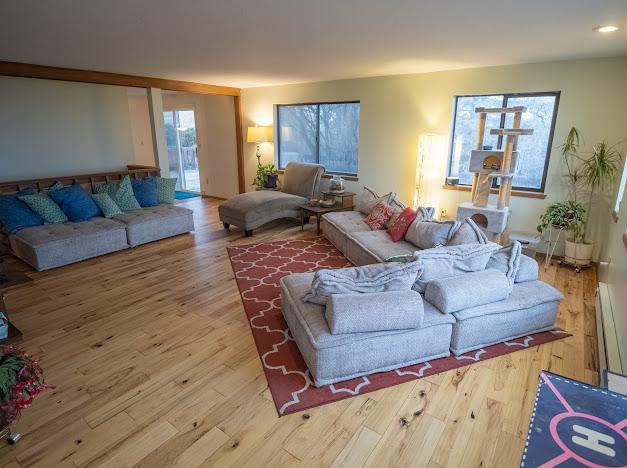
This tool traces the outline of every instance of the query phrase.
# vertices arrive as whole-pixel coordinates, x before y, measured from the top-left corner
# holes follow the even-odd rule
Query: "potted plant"
[[[19,435],[11,434],[9,427],[20,415],[23,410],[32,404],[35,397],[46,389],[54,388],[53,386],[45,384],[42,370],[37,360],[20,349],[11,345],[2,347],[0,355],[0,435],[8,438],[11,443],[16,441]]]
[[[585,240],[585,236],[593,203],[600,190],[611,190],[615,183],[621,161],[621,156],[616,146],[610,146],[604,141],[593,146],[591,151],[585,152],[580,150],[583,140],[577,127],[572,127],[569,131],[566,139],[560,148],[566,167],[565,177],[568,185],[570,201],[583,209],[582,201],[587,204],[587,209],[582,210],[583,223],[576,222],[569,230],[573,233],[572,239],[565,240],[565,259],[567,263],[575,265],[576,267],[590,265],[594,244]]]
[[[259,164],[257,170],[257,172],[253,184],[257,189],[268,188],[276,188],[278,180],[278,172],[273,164]]]

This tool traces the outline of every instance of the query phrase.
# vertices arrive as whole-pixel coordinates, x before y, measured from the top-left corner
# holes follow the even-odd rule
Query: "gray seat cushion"
[[[218,208],[220,220],[225,223],[232,224],[239,227],[244,230],[251,230],[256,228],[273,220],[283,218],[300,218],[300,206],[307,203],[308,199],[279,191],[260,190],[262,191],[246,192],[223,202]]]
[[[324,316],[324,307],[316,304],[302,302],[302,299],[310,289],[314,273],[292,274],[281,279],[281,298],[282,310],[291,332],[312,375],[317,386],[325,385],[376,372],[389,370],[448,355],[453,319],[451,314],[442,314],[430,304],[424,302],[424,319],[421,327],[413,329],[345,334],[331,334]]]
[[[97,217],[87,221],[73,223],[53,224],[25,228],[10,236],[11,249],[15,255],[38,270],[45,270],[127,248],[128,244],[125,225],[121,222],[101,217]]]
[[[321,221],[321,228],[324,236],[350,260],[347,250],[348,238],[349,233],[366,230],[370,230],[369,226],[364,221],[367,216],[357,211],[346,211],[342,212],[333,212],[323,215]]]
[[[391,257],[402,255],[412,255],[417,250],[414,245],[406,241],[393,242],[386,230],[369,231],[355,232],[351,233],[351,238],[356,245],[349,247],[350,252],[352,257],[354,257],[358,260],[360,265],[372,258],[378,262],[382,262]]]
[[[179,206],[167,204],[161,204],[153,207],[148,207],[137,210],[128,211],[114,217],[114,219],[123,223],[126,225],[127,236],[129,245],[134,246],[188,232],[194,230],[193,214],[192,210]]]
[[[544,282],[538,281],[528,281],[515,284],[512,293],[504,300],[484,305],[469,308],[453,313],[456,322],[453,326],[453,334],[451,344],[451,350],[457,355],[503,341],[512,339],[541,331],[553,329],[559,304],[563,297],[562,293]]]

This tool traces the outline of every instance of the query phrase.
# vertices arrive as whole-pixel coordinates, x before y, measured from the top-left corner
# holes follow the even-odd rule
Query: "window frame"
[[[283,104],[275,104],[276,137],[275,139],[277,143],[275,146],[276,150],[277,167],[279,171],[285,170],[281,163],[281,140],[280,111],[281,107],[316,106],[317,110],[316,133],[315,137],[316,147],[316,164],[320,164],[320,105],[347,104],[359,104],[359,129],[361,135],[361,102],[358,100],[351,100],[349,101],[335,101],[313,102],[307,102]],[[325,171],[325,174],[332,175],[338,175],[350,177],[358,177],[358,173],[331,171]],[[359,171],[359,138],[357,144],[357,171]]]
[[[455,133],[455,128],[457,117],[457,106],[459,98],[470,97],[503,96],[502,107],[507,107],[507,102],[509,98],[528,97],[555,96],[555,99],[551,124],[545,156],[541,186],[540,188],[536,188],[521,186],[512,186],[512,190],[528,192],[545,193],[546,184],[555,128],[559,106],[561,91],[545,91],[543,92],[503,93],[473,94],[455,95],[453,103],[453,115],[449,148],[449,152],[447,176],[451,176],[453,157]],[[499,128],[503,128],[505,123],[506,114],[501,114]],[[503,142],[503,135],[498,136],[497,149],[501,149]],[[496,177],[493,181],[491,188],[499,188]],[[458,185],[465,187],[471,187],[471,185],[463,184]]]

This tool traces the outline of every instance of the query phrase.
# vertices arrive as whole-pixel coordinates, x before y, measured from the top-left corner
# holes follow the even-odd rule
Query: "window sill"
[[[512,190],[511,195],[515,197],[542,199],[546,199],[546,194],[539,192],[524,191],[516,190]],[[455,185],[457,186],[449,185],[442,185],[442,189],[458,191],[470,192],[472,187],[468,186]],[[498,189],[492,188],[490,192],[492,194],[498,194]]]
[[[342,177],[345,181],[350,181],[355,182],[359,181],[359,180],[358,176],[352,175],[347,175],[331,173],[332,174],[326,173],[322,176],[322,178],[329,179],[333,178],[333,176],[338,175]],[[280,174],[284,174],[285,170],[286,169],[279,169],[278,172]]]

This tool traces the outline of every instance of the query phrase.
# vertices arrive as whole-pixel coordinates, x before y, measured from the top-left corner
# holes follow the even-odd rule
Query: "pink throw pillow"
[[[398,242],[404,237],[412,222],[416,219],[417,213],[413,209],[409,208],[405,208],[397,217],[393,224],[388,228],[388,232],[392,238],[393,242]]]
[[[389,220],[393,213],[392,207],[384,201],[378,202],[364,221],[369,226],[371,230],[377,230],[382,229],[387,221]]]

